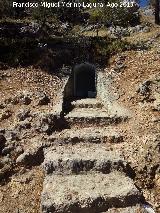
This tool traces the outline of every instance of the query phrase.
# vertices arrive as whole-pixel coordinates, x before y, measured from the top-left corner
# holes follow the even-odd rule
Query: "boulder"
[[[42,92],[38,92],[36,95],[37,101],[37,105],[48,105],[49,102],[50,104],[50,99],[46,93]]]
[[[28,109],[22,109],[18,112],[17,117],[19,121],[23,121],[30,116],[30,110]]]
[[[31,103],[32,99],[29,97],[24,95],[21,99],[21,103],[27,105],[29,105]]]
[[[5,129],[4,128],[0,128],[0,134],[4,134],[5,133]]]
[[[0,121],[7,119],[12,116],[12,112],[11,111],[7,109],[8,110],[3,110],[0,116]]]
[[[27,120],[23,121],[22,121],[18,123],[15,127],[16,131],[21,132],[22,130],[26,130],[31,129],[31,122]]]
[[[13,168],[12,164],[6,164],[3,166],[4,167],[0,169],[0,181],[1,181],[7,177],[8,177],[11,172],[12,172],[12,168]]]
[[[40,114],[40,115],[34,125],[34,127],[36,131],[41,133],[45,132],[46,133],[50,133],[57,128],[58,128],[57,120],[58,120],[55,114],[49,113],[44,113]]]
[[[34,146],[28,149],[23,153],[16,159],[16,163],[20,165],[32,166],[39,165],[44,161],[44,157],[43,148],[42,146]]]
[[[141,85],[140,83],[139,87],[137,91],[139,94],[144,96],[148,94],[146,93],[149,93],[150,89],[149,87],[151,83],[151,81],[148,80],[144,81]]]
[[[7,155],[11,153],[15,148],[14,144],[11,144],[3,148],[2,153],[3,155]]]
[[[154,110],[159,111],[160,111],[160,93],[155,93],[154,98],[155,96],[155,100],[153,104]]]
[[[18,140],[18,132],[15,130],[6,130],[5,135],[7,141],[11,141]]]
[[[6,106],[6,104],[4,103],[0,103],[0,109],[4,109]]]

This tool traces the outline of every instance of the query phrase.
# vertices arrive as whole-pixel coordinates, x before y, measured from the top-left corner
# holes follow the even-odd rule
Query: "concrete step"
[[[98,99],[92,98],[85,98],[87,99],[82,99],[71,102],[71,104],[73,107],[74,108],[100,108],[100,110],[103,106],[103,105]]]
[[[51,213],[55,212],[60,213],[93,213],[104,212],[111,208],[115,207],[118,208],[136,205],[138,203],[142,200],[142,195],[136,187],[131,179],[120,173],[116,172],[113,172],[109,174],[99,174],[73,175],[61,176],[63,175],[48,175],[45,177],[41,199],[41,209],[42,213]]]
[[[52,174],[50,173],[59,174],[76,174],[89,172],[96,171],[101,172],[106,174],[116,170],[119,171],[124,172],[129,175],[129,173],[130,175],[132,170],[128,163],[122,158],[121,158],[119,153],[115,151],[107,151],[107,148],[99,144],[95,144],[90,146],[88,145],[79,144],[77,145],[58,146],[50,148],[48,148],[44,151],[44,155],[45,159],[43,165],[46,174]]]
[[[76,129],[78,128],[72,129],[66,129],[59,133],[53,135],[49,137],[49,141],[50,140],[54,141],[56,139],[62,142],[63,140],[64,144],[72,143],[71,144],[81,143],[79,142],[88,143],[112,143],[114,144],[118,143],[123,142],[123,136],[117,128],[110,127],[98,128],[92,127],[88,127],[90,128],[86,128]]]
[[[111,124],[115,124],[119,123],[128,119],[128,116],[126,116],[123,114],[114,114],[108,113],[106,109],[89,109],[81,108],[79,109],[75,108],[64,117],[70,127],[74,127],[78,126],[82,128],[83,127],[103,126],[107,126]]]

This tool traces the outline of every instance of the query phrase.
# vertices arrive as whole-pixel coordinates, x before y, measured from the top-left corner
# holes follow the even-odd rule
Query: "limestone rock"
[[[18,132],[16,130],[8,129],[10,130],[6,130],[5,135],[5,136],[7,140],[7,141],[11,141],[18,140],[19,136],[18,138]]]
[[[23,121],[22,121],[17,124],[16,125],[15,127],[16,131],[21,132],[22,130],[26,130],[31,129],[31,122],[27,120]]]
[[[0,181],[1,181],[5,178],[11,173],[13,166],[11,162],[11,161],[6,162],[8,163],[0,161]]]
[[[36,98],[38,99],[37,104],[38,105],[48,105],[46,104],[50,103],[50,99],[47,94],[43,92],[40,92],[36,94]]]
[[[0,162],[1,166],[4,166],[6,164],[11,164],[12,163],[12,159],[7,156],[3,156],[5,157],[1,158]]]
[[[2,153],[4,155],[10,154],[14,149],[15,148],[13,144],[11,144],[3,148]]]
[[[5,134],[5,129],[4,128],[0,128],[0,134]]]
[[[22,109],[18,112],[17,117],[19,121],[23,121],[30,116],[30,110],[28,109]]]
[[[111,36],[112,37],[117,38],[121,37],[130,35],[129,34],[129,32],[127,28],[124,28],[119,26],[113,27],[112,26],[109,28],[109,32]]]
[[[83,127],[104,126],[102,127],[107,126],[114,123],[119,123],[128,119],[128,115],[120,114],[121,113],[114,114],[107,111],[109,110],[103,109],[104,110],[98,109],[94,109],[92,108],[87,110],[87,109],[76,108],[70,112],[65,116],[65,120],[67,121],[70,126],[70,127],[74,127],[78,126]]]
[[[35,123],[33,127],[34,127],[37,132],[44,133],[42,132],[50,133],[57,128],[58,128],[58,121],[57,116],[53,113],[44,113],[40,114]]]
[[[32,166],[41,164],[44,160],[43,147],[41,146],[33,146],[35,147],[30,147],[32,148],[28,149],[16,159],[16,163],[22,165]]]
[[[22,154],[24,152],[22,147],[21,146],[17,146],[15,149],[15,153],[18,154]]]
[[[155,95],[155,100],[153,104],[155,110],[160,111],[160,93],[155,93],[154,97]]]
[[[25,91],[18,91],[16,95],[8,98],[7,99],[6,98],[4,102],[5,106],[9,105],[10,104],[16,105],[20,103],[22,104],[29,105],[31,103],[33,94],[31,92]]]
[[[7,119],[10,117],[11,117],[12,113],[10,110],[6,110],[2,111],[2,113],[0,115],[0,121]]]
[[[35,22],[32,22],[20,28],[20,33],[22,33],[24,35],[30,35],[34,36],[37,35],[38,31],[39,33],[40,25],[39,24]]]
[[[4,103],[0,103],[0,109],[4,109],[6,106],[6,104]]]
[[[23,96],[21,99],[22,104],[29,105],[31,103],[32,99],[31,98],[27,96]]]
[[[138,89],[137,92],[141,94],[139,95],[143,95],[143,96],[145,95],[150,91],[149,87],[151,83],[151,81],[147,80],[145,81],[141,84],[140,84]]]

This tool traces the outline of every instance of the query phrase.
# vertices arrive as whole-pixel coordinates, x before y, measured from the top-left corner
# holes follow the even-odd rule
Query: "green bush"
[[[130,43],[125,40],[117,39],[112,39],[108,37],[94,37],[92,42],[93,42],[94,49],[96,60],[101,64],[106,64],[108,59],[113,55],[123,51],[130,50],[132,47]]]
[[[128,8],[124,7],[120,7],[121,0],[111,0],[110,2],[106,1],[103,2],[105,2],[105,6],[102,8],[93,8],[88,10],[88,11],[90,14],[90,21],[91,23],[98,22],[103,24],[107,26],[114,25],[123,26],[125,27],[129,25],[135,25],[139,23],[140,21],[140,15],[138,11],[138,6],[136,6]],[[114,4],[120,5],[117,7],[109,7],[112,6],[112,2]]]

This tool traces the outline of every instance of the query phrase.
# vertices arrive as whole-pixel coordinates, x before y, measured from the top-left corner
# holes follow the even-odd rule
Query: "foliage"
[[[123,26],[125,27],[129,25],[135,25],[140,22],[140,17],[138,11],[138,6],[130,7],[126,8],[128,7],[121,6],[123,7],[120,6],[122,1],[120,0],[113,0],[109,2],[106,1],[105,4],[106,5],[102,8],[94,8],[90,10],[89,9],[90,17],[90,21],[93,22],[98,22],[108,26],[113,25]],[[119,6],[111,7],[114,5],[118,5]]]
[[[13,18],[20,18],[29,17],[33,19],[35,19],[40,23],[46,23],[44,22],[48,19],[52,19],[54,20],[58,19],[64,22],[69,22],[73,23],[83,19],[82,12],[83,11],[79,8],[71,8],[63,7],[59,8],[53,7],[48,8],[40,6],[38,7],[32,8],[13,8],[12,6],[13,0],[0,0],[0,18],[8,17]],[[38,0],[35,2],[40,4],[39,5],[42,3],[40,2],[55,3],[60,1],[58,0],[53,0],[55,1],[49,0],[48,1],[42,0]],[[25,2],[21,0],[20,0],[16,2],[23,3]],[[71,2],[68,0],[64,2]]]
[[[76,44],[72,41],[74,47],[74,51],[70,53],[62,51],[57,54],[57,50],[58,49],[54,50],[54,46],[59,45],[58,40],[56,44],[52,41],[50,46],[49,43],[50,35],[56,35],[50,29],[54,31],[58,32],[57,25],[60,29],[67,28],[67,34],[70,28],[70,25],[76,24],[78,22],[83,23],[87,23],[88,14],[91,14],[89,19],[90,23],[98,23],[106,25],[119,25],[126,26],[138,20],[137,13],[133,10],[122,8],[110,8],[106,6],[102,8],[85,9],[83,8],[51,8],[46,8],[42,7],[34,8],[15,8],[11,7],[12,0],[0,0],[0,10],[1,18],[4,17],[11,19],[21,19],[23,18],[31,20],[36,20],[36,24],[38,22],[39,29],[37,34],[31,33],[34,34],[30,38],[26,32],[26,34],[20,33],[18,35],[19,30],[11,32],[9,27],[9,35],[1,36],[2,38],[0,42],[0,61],[8,64],[12,66],[35,64],[38,64],[39,57],[44,59],[40,62],[40,67],[43,64],[50,64],[51,69],[53,68],[52,61],[53,59],[54,67],[59,66],[66,63],[65,59],[73,61],[74,56],[68,56],[74,52],[82,51],[83,48],[76,43]],[[123,51],[128,48],[129,44],[125,41],[119,39],[99,38],[97,36],[93,42],[93,49],[91,46],[91,51],[88,53],[84,46],[84,51],[92,56],[101,63],[101,61],[105,60],[110,57],[110,55],[118,52]],[[39,43],[46,44],[48,45],[45,50],[45,47],[39,48]],[[68,28],[64,26],[62,22],[67,22],[70,24]],[[86,1],[87,2],[99,2],[95,0]],[[111,2],[118,2],[121,0],[111,0]],[[85,53],[81,53],[77,56],[79,57]],[[44,0],[37,0],[37,2],[46,1]],[[53,3],[53,0],[49,0],[46,2],[51,2]],[[107,3],[107,0],[102,0],[103,2]],[[54,2],[58,2],[60,0],[55,0]],[[22,2],[21,0],[17,0],[18,2]],[[28,25],[25,25],[26,30]],[[70,50],[67,46],[67,51]],[[73,34],[71,39],[73,41]],[[34,36],[37,38],[35,40]],[[64,33],[61,34],[64,36]],[[77,49],[75,49],[77,45]]]
[[[122,52],[126,50],[130,50],[132,47],[130,43],[125,40],[115,39],[107,37],[94,37],[94,42],[93,40],[94,46],[95,56],[98,63],[103,65],[107,63],[107,61],[111,56],[112,55]]]
[[[88,13],[90,14],[90,22],[93,23],[103,23],[106,25],[111,25],[109,24],[117,25],[126,26],[129,24],[137,23],[139,20],[139,15],[137,12],[138,7],[132,7],[128,8],[124,7],[120,7],[120,2],[123,2],[120,0],[110,0],[112,1],[102,0],[102,1],[105,5],[102,9],[101,7],[91,8],[93,9],[74,7],[62,7],[58,8],[54,7],[47,8],[39,6],[38,8],[13,8],[12,5],[13,0],[0,0],[0,14],[1,18],[4,17],[20,18],[25,17],[30,17],[37,20],[40,23],[44,23],[48,19],[59,20],[63,22],[68,22],[73,23],[82,22],[89,18],[85,15]],[[64,2],[80,2],[93,3],[97,3],[100,1],[95,0],[88,0],[90,1],[83,0],[71,1],[67,0]],[[48,0],[47,2],[50,3],[55,3],[60,1],[58,0]],[[40,5],[40,2],[46,2],[45,0],[37,0],[36,3],[37,1]],[[119,5],[116,7],[111,7],[115,4]],[[21,0],[20,0],[17,2],[25,2]]]

